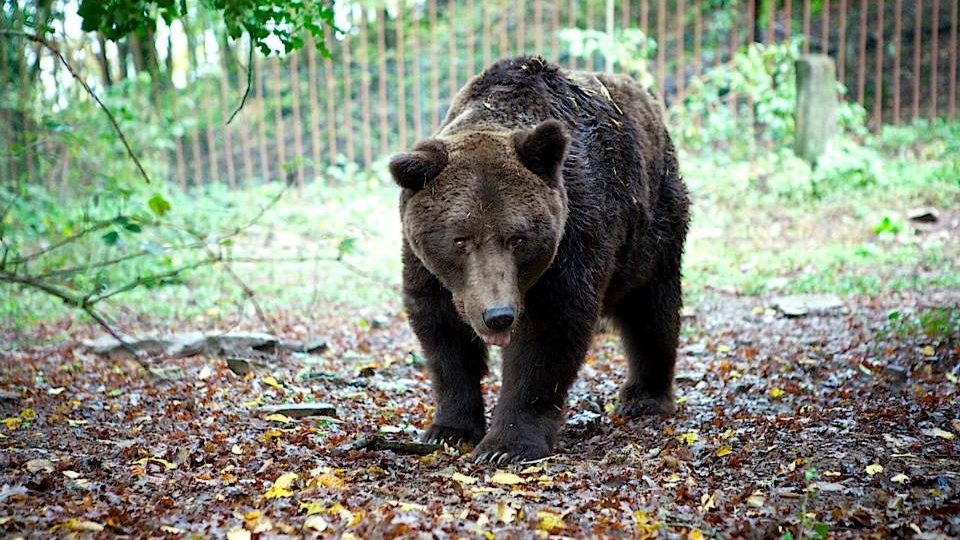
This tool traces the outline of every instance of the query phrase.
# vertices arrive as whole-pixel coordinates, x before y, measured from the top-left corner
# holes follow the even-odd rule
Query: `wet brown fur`
[[[602,74],[568,73],[535,57],[499,61],[469,82],[458,95],[437,134],[391,161],[391,170],[401,189],[400,206],[404,230],[404,298],[410,321],[428,359],[437,406],[433,425],[424,433],[427,440],[463,440],[477,444],[477,458],[536,459],[553,451],[568,390],[584,357],[597,319],[604,314],[612,319],[623,336],[630,371],[620,393],[619,415],[631,416],[674,411],[673,381],[679,326],[681,257],[688,224],[688,196],[678,172],[675,150],[663,123],[660,105],[629,77]],[[487,371],[487,348],[479,334],[487,333],[482,312],[500,304],[517,308],[503,356],[503,388],[488,432],[479,382]]]

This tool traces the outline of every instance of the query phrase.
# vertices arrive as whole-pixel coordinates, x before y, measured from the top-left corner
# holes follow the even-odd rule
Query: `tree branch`
[[[11,35],[18,35],[43,46],[54,54],[73,77],[81,84],[84,89],[94,100],[107,116],[109,120],[124,146],[129,156],[136,165],[146,182],[150,184],[150,179],[142,164],[136,156],[115,118],[111,112],[93,91],[91,87],[85,82],[66,59],[55,46],[41,36],[20,31],[0,30],[0,34]]]

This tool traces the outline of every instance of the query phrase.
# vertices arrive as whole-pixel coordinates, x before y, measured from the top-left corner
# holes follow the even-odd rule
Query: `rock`
[[[175,357],[184,357],[199,354],[208,354],[226,356],[260,356],[275,353],[278,348],[315,354],[327,349],[329,344],[324,340],[315,339],[305,343],[295,342],[282,342],[272,334],[253,332],[238,332],[216,333],[186,332],[161,336],[122,336],[123,340],[139,355],[167,355]],[[84,341],[83,345],[91,352],[98,355],[113,357],[130,357],[130,351],[113,336],[105,335],[93,340]]]
[[[298,404],[269,405],[259,407],[257,411],[264,414],[281,414],[293,418],[301,418],[315,416],[337,417],[336,407],[330,404],[314,403],[300,403]]]
[[[838,296],[831,294],[801,294],[799,295],[791,295],[778,298],[773,301],[774,306],[787,317],[801,317],[813,312],[827,312],[843,307],[843,303]]]

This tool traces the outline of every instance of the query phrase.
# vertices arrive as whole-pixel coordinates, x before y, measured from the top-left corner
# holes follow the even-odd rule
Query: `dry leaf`
[[[283,389],[283,387],[273,376],[264,376],[261,380],[263,383],[274,388],[279,389]]]
[[[537,516],[539,520],[538,528],[548,533],[554,534],[565,527],[565,524],[560,516],[547,511],[538,511]]]
[[[328,473],[323,473],[315,478],[316,483],[324,487],[334,489],[342,489],[347,486],[344,481],[336,475]]]
[[[690,446],[697,441],[699,437],[697,431],[690,431],[677,436],[677,440],[689,446]]]
[[[491,477],[490,482],[497,484],[508,485],[517,485],[526,482],[523,478],[513,473],[502,471],[498,471]]]
[[[759,508],[763,506],[765,502],[765,496],[762,492],[758,491],[754,491],[751,495],[747,497],[746,501],[748,505],[752,507]]]
[[[769,390],[769,394],[772,398],[777,399],[781,397],[785,394],[785,391],[780,388],[773,388]]]
[[[451,477],[453,480],[465,485],[472,485],[478,483],[478,478],[470,476],[465,475],[458,472],[454,472]]]
[[[934,427],[934,428],[922,430],[922,433],[929,436],[941,438],[947,440],[952,440],[956,437],[952,432],[942,429],[938,427]]]
[[[251,532],[241,527],[234,527],[228,531],[226,536],[228,540],[251,540],[252,536]]]
[[[26,462],[25,466],[28,471],[32,473],[36,473],[42,471],[48,473],[52,472],[56,469],[54,463],[47,459],[39,458],[37,459],[33,459]]]
[[[293,495],[292,484],[298,479],[299,475],[296,473],[285,473],[276,479],[270,489],[264,494],[264,498],[274,498],[289,497]]]
[[[900,473],[891,478],[891,481],[897,483],[903,484],[909,481],[909,477],[906,475],[902,473]]]
[[[317,532],[322,532],[326,530],[329,526],[329,524],[322,516],[314,514],[315,515],[309,515],[304,522],[304,529],[310,529]]]
[[[278,413],[273,413],[266,416],[265,417],[266,420],[282,423],[286,424],[292,422],[293,420],[285,415]]]
[[[865,469],[866,473],[871,476],[883,472],[884,468],[881,464],[869,464]]]
[[[725,445],[718,448],[713,454],[717,457],[722,457],[728,455],[732,453],[732,451],[731,447]]]

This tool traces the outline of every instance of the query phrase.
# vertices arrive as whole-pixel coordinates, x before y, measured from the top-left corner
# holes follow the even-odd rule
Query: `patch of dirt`
[[[614,335],[599,333],[569,400],[568,419],[555,456],[532,464],[500,467],[470,463],[466,448],[448,448],[424,455],[397,453],[408,447],[364,443],[373,440],[413,441],[431,417],[430,383],[402,314],[360,323],[331,318],[309,321],[276,313],[280,337],[293,341],[324,338],[330,347],[317,356],[280,350],[244,376],[232,372],[225,359],[202,354],[186,358],[110,359],[87,353],[79,344],[93,329],[44,329],[75,336],[67,343],[18,349],[0,356],[0,531],[5,537],[258,538],[310,537],[375,538],[538,537],[791,538],[955,538],[960,536],[960,328],[956,328],[960,291],[945,290],[843,299],[843,306],[788,319],[774,308],[774,299],[717,293],[687,311],[678,368],[679,413],[672,417],[625,422],[610,415],[626,364]],[[336,408],[336,417],[289,418],[263,412],[261,406],[315,401]],[[496,366],[485,387],[489,408],[499,388]]]

